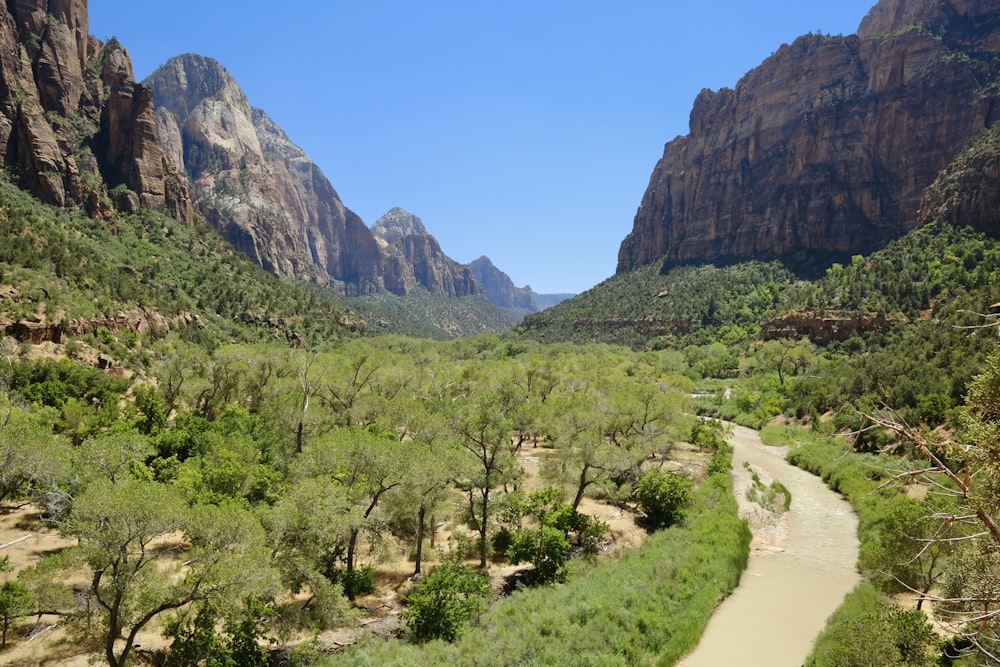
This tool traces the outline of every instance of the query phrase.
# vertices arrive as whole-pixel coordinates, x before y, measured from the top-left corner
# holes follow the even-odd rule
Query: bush
[[[655,530],[669,527],[683,520],[690,502],[693,483],[691,479],[683,475],[667,472],[657,468],[646,471],[640,479],[637,494],[639,505],[645,514],[645,521],[649,529]]]
[[[453,642],[460,636],[465,625],[485,610],[491,590],[488,575],[455,560],[438,566],[417,588],[407,599],[407,608],[401,613],[412,641],[422,643],[436,639]]]
[[[508,557],[512,563],[530,562],[534,567],[528,578],[529,583],[538,584],[565,580],[566,557],[570,549],[570,543],[565,533],[557,528],[549,525],[543,525],[537,529],[523,529],[513,532],[507,552]]]
[[[936,665],[937,643],[931,626],[923,612],[916,610],[907,610],[889,603],[868,583],[863,583],[856,588],[829,620],[827,627],[817,639],[813,653],[805,663],[806,667],[837,667],[878,664],[886,667],[921,666],[929,667]]]

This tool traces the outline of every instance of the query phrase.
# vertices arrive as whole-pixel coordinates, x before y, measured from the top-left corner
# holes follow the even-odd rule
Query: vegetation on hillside
[[[679,348],[689,344],[701,345],[717,341],[729,342],[757,337],[761,319],[776,311],[794,280],[793,275],[778,262],[764,263],[750,262],[724,267],[708,265],[673,268],[665,273],[656,265],[649,265],[628,273],[616,275],[580,295],[539,313],[528,316],[517,330],[523,336],[545,342],[586,342],[597,341],[643,349]]]
[[[388,296],[366,300],[345,299],[318,285],[296,283],[268,274],[232,248],[201,219],[189,228],[165,216],[148,211],[97,221],[76,214],[60,212],[43,204],[4,180],[0,180],[0,289],[13,289],[0,303],[0,322],[39,319],[66,326],[71,320],[109,319],[128,309],[147,308],[169,319],[189,313],[201,319],[183,334],[201,346],[233,341],[250,342],[276,339],[306,346],[359,334],[397,333],[441,338],[508,331],[515,323],[510,315],[480,299],[457,300]]]

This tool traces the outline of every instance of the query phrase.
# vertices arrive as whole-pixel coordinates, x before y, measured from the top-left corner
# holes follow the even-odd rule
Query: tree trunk
[[[586,489],[590,483],[586,478],[589,467],[585,465],[581,472],[577,492],[572,505],[573,510],[577,511],[580,503],[582,502]]]
[[[421,574],[422,549],[424,535],[425,515],[426,509],[424,505],[421,505],[419,509],[418,516],[417,539],[414,576]]]
[[[480,533],[480,568],[485,570],[487,567],[487,553],[488,515],[489,489],[484,489],[482,493],[483,504],[481,512]]]
[[[356,544],[359,534],[359,529],[355,528],[351,530],[351,531],[347,547],[346,558],[346,570],[349,577],[353,573],[354,569],[354,557]],[[353,582],[347,591],[349,600],[353,601],[356,597]]]

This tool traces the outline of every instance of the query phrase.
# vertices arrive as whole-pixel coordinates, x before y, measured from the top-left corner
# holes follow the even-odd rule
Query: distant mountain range
[[[347,296],[387,292],[403,296],[419,289],[440,297],[484,296],[500,308],[527,313],[537,311],[537,305],[517,305],[505,299],[496,300],[472,269],[449,258],[417,217],[396,207],[369,228],[345,206],[325,175],[264,111],[251,107],[244,92],[218,61],[188,53],[171,59],[143,83],[153,91],[159,138],[165,154],[187,174],[197,208],[228,241],[270,272],[324,284]]]
[[[658,262],[673,265],[780,258],[808,272],[820,273],[835,259],[872,251],[920,224],[920,209],[948,199],[928,191],[935,179],[977,135],[1000,119],[1000,8],[994,0],[880,0],[850,36],[807,35],[783,46],[730,89],[702,92],[694,102],[689,133],[667,143],[618,255],[618,273]],[[444,298],[482,296],[510,312],[528,313],[562,299],[565,295],[542,296],[516,286],[485,257],[466,266],[449,258],[415,216],[394,208],[371,229],[344,204],[325,175],[264,111],[252,107],[240,87],[219,63],[196,54],[174,57],[142,84],[135,82],[128,52],[114,39],[105,44],[89,35],[86,1],[9,3],[0,20],[0,135],[3,167],[13,181],[43,201],[66,209],[83,210],[96,221],[113,218],[116,211],[158,210],[190,225],[197,210],[236,248],[270,272],[316,283],[348,296],[425,293]],[[984,195],[961,218],[986,229],[992,225],[992,200]]]

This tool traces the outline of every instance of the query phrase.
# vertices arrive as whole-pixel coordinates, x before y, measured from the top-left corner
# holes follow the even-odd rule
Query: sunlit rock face
[[[157,140],[154,107],[150,90],[134,81],[131,60],[126,50],[114,39],[105,44],[88,35],[88,13],[86,0],[15,0],[7,3],[0,17],[0,159],[0,167],[6,168],[17,183],[47,203],[69,209],[82,209],[97,219],[108,216],[116,209],[131,213],[143,207],[171,214],[186,223],[192,219],[191,203],[185,185],[165,159]]]
[[[938,1],[882,0],[861,23],[858,34],[847,36],[806,35],[781,48],[732,88],[700,93],[690,115],[690,133],[667,143],[636,214],[633,229],[620,246],[618,264],[619,273],[665,258],[667,266],[694,262],[869,252],[917,225],[922,193],[973,137],[1000,117],[1000,5],[986,0]]]
[[[164,152],[182,168],[190,180],[198,209],[235,248],[267,270],[280,275],[318,282],[350,296],[382,291],[382,257],[373,235],[361,219],[346,207],[325,175],[263,110],[252,108],[244,92],[222,65],[210,58],[189,54],[175,57],[156,70],[146,82],[152,90],[157,107],[156,121]]]
[[[398,294],[409,294],[419,287],[436,296],[449,297],[460,297],[485,294],[476,280],[470,268],[460,264],[446,255],[435,238],[428,233],[421,220],[416,216],[397,207],[391,210],[374,223],[372,230],[384,253],[384,285],[388,291]]]

